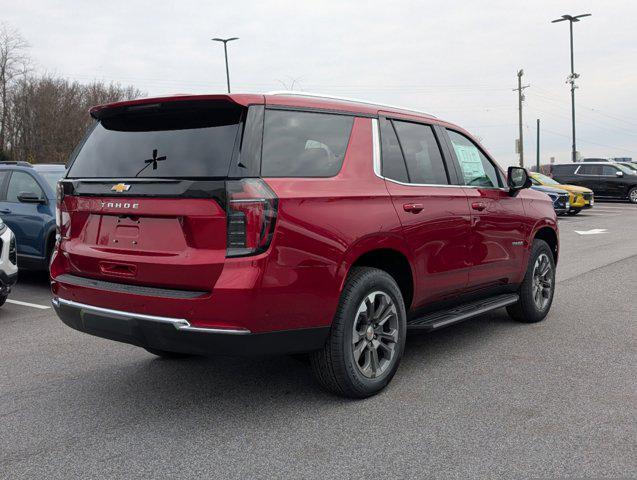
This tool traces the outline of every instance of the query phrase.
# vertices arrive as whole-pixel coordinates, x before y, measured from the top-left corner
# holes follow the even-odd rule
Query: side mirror
[[[33,192],[20,192],[17,197],[20,203],[45,203],[45,199],[44,199],[37,194]]]
[[[507,181],[509,191],[511,195],[515,195],[519,190],[531,187],[532,183],[531,179],[528,174],[525,168],[512,166],[508,168]]]
[[[624,174],[623,172],[618,170],[617,172],[616,170],[616,176],[621,178],[622,176],[623,178]]]

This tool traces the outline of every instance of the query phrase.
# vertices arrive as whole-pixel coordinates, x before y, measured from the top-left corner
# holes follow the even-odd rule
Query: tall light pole
[[[519,135],[517,147],[517,152],[519,155],[519,164],[522,168],[524,165],[524,153],[523,130],[523,121],[522,114],[523,102],[525,99],[523,92],[523,90],[529,87],[530,85],[522,86],[522,78],[524,74],[524,70],[520,69],[517,74],[518,80],[518,88],[512,90],[518,92],[518,99],[519,121]]]
[[[227,47],[227,43],[239,39],[238,37],[232,37],[230,38],[225,39],[219,38],[214,38],[212,39],[213,41],[222,42],[224,46],[225,64],[226,68],[227,86],[227,90],[229,94],[230,92],[230,82],[229,73],[228,60]]]
[[[566,82],[571,84],[571,89],[572,131],[572,161],[577,162],[576,145],[575,111],[575,90],[577,87],[574,81],[580,76],[574,72],[573,36],[573,22],[579,22],[581,18],[590,16],[593,14],[582,14],[577,16],[565,15],[560,18],[552,21],[551,23],[556,23],[564,21],[569,21],[570,39],[570,53],[571,73]]]

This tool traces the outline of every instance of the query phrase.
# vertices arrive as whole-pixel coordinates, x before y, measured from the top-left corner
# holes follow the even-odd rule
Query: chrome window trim
[[[405,186],[414,187],[430,187],[453,188],[485,189],[507,191],[507,188],[497,187],[486,187],[463,185],[441,184],[431,184],[411,183],[407,183],[385,177],[381,174],[381,149],[378,119],[372,119],[372,137],[373,167],[375,175],[382,180]]]
[[[579,171],[583,166],[588,165],[600,165],[596,163],[585,163],[587,164],[578,166],[574,172],[574,175],[589,177],[603,177],[614,178],[618,176],[614,175],[605,175],[601,174],[597,175],[593,174],[587,174],[579,173]],[[622,171],[622,170],[616,167],[615,166],[615,171]],[[608,164],[606,164],[601,165],[604,166]]]
[[[383,180],[391,182],[396,184],[413,187],[444,187],[460,188],[464,187],[460,185],[440,184],[429,184],[407,183],[385,177],[382,175],[381,166],[381,149],[379,125],[378,119],[372,119],[372,139],[373,143],[372,147],[373,155],[373,162],[374,172],[377,177]]]
[[[149,315],[129,312],[94,306],[60,298],[55,296],[51,301],[54,307],[65,306],[81,310],[89,311],[108,315],[125,319],[131,319],[131,318],[161,323],[171,324],[179,331],[210,333],[216,333],[234,335],[240,335],[251,334],[250,330],[244,329],[231,329],[211,328],[193,327],[186,319]]]
[[[372,154],[374,165],[374,173],[379,179],[408,187],[429,187],[452,188],[468,188],[484,190],[500,190],[504,192],[509,190],[505,187],[481,187],[473,185],[458,185],[431,183],[407,183],[391,178],[384,177],[381,171],[381,156],[380,133],[380,126],[377,118],[372,118]]]

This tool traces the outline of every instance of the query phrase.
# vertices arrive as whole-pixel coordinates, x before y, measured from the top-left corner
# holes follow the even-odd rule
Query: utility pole
[[[524,167],[523,141],[523,128],[522,105],[525,98],[522,91],[531,85],[522,86],[522,77],[524,73],[523,69],[520,69],[517,74],[518,80],[518,88],[512,90],[518,92],[519,121],[519,135],[517,148],[519,155],[519,166]]]
[[[230,92],[230,84],[229,71],[228,60],[227,47],[227,43],[231,41],[237,40],[240,38],[236,37],[235,37],[225,39],[219,38],[213,38],[212,41],[222,42],[224,46],[224,51],[226,71],[227,83],[227,90],[229,94]]]
[[[575,79],[579,78],[579,74],[576,74],[574,70],[573,36],[573,22],[579,22],[581,18],[590,16],[593,14],[582,14],[577,16],[564,15],[559,19],[554,20],[550,23],[556,23],[564,21],[569,21],[570,43],[570,59],[571,73],[567,79],[566,83],[570,84],[571,96],[572,135],[572,162],[577,162],[576,138],[575,115],[575,89],[578,88],[575,83]]]
[[[536,170],[539,174],[540,172],[540,119],[537,119],[536,122]]]

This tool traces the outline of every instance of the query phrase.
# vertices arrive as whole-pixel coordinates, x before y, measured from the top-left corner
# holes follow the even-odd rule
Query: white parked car
[[[0,218],[0,306],[4,304],[11,290],[11,287],[16,283],[18,274],[17,257],[17,252],[15,235]]]

